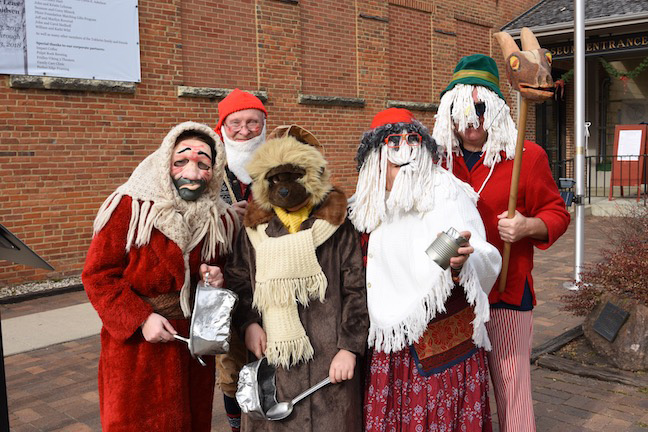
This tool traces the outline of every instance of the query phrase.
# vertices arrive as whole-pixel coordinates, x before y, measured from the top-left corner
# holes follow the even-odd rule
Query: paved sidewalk
[[[100,431],[96,376],[99,351],[99,336],[91,336],[5,357],[11,428],[16,431]],[[648,389],[639,390],[635,388],[533,367],[532,374],[536,418],[539,431],[648,431]],[[571,279],[573,272],[574,228],[573,223],[567,234],[548,251],[537,251],[534,278],[539,301],[534,313],[535,336],[534,347],[581,323],[582,320],[559,310],[559,296],[566,292],[561,285]],[[83,292],[76,292],[9,305],[0,305],[3,327],[7,320],[85,304],[87,300]],[[596,252],[606,241],[600,229],[612,220],[604,218],[588,217],[586,221],[586,262],[599,258]],[[228,431],[221,394],[217,392],[214,403],[213,431]],[[491,406],[496,420],[494,399],[491,395]],[[24,339],[31,336],[23,334]]]

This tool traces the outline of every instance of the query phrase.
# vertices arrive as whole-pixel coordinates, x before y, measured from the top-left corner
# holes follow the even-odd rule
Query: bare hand
[[[156,313],[151,313],[142,326],[142,333],[146,341],[152,343],[169,342],[174,340],[174,336],[177,332],[166,318]]]
[[[232,204],[232,207],[237,214],[238,214],[240,219],[242,220],[245,215],[247,209],[248,203],[247,201],[243,200]]]
[[[224,284],[224,278],[221,269],[217,266],[212,266],[205,264],[201,264],[200,269],[200,275],[203,282],[205,281],[205,276],[208,272],[209,276],[209,284],[214,287],[222,287]]]
[[[467,240],[459,246],[458,253],[460,255],[450,258],[450,264],[451,268],[456,269],[461,269],[462,267],[468,259],[470,254],[474,253],[474,248],[470,245],[469,241],[471,237],[471,231],[463,231],[459,234]]]
[[[267,344],[267,337],[265,332],[261,326],[257,323],[252,323],[246,328],[245,333],[245,344],[248,350],[252,352],[259,359],[265,355]]]
[[[329,377],[332,383],[336,383],[353,378],[355,365],[356,365],[356,355],[348,350],[340,349],[331,362],[329,373]]]
[[[527,218],[518,211],[516,210],[513,218],[508,219],[508,212],[505,211],[498,215],[498,229],[500,237],[504,242],[513,243],[527,236]]]

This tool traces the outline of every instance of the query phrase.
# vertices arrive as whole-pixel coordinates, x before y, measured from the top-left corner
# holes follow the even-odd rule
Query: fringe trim
[[[306,307],[311,299],[319,299],[322,303],[324,300],[328,283],[327,279],[323,272],[318,273],[318,274],[306,277],[286,279],[273,279],[262,282],[257,282],[253,298],[253,304],[259,311],[263,311],[270,307],[279,306],[287,306],[295,303],[295,297],[302,305]]]
[[[180,306],[186,319],[191,316],[191,305],[190,301],[191,293],[190,268],[189,263],[189,253],[183,254],[185,274],[184,281],[180,294]]]
[[[222,253],[226,254],[231,252],[235,234],[238,230],[240,223],[238,216],[224,204],[218,203],[210,208],[210,218],[192,237],[191,242],[184,248],[178,245],[183,252],[185,274],[180,296],[181,309],[186,318],[190,317],[191,311],[190,297],[191,297],[189,257],[188,253],[204,239],[204,243],[201,252],[202,260],[209,261],[216,257],[220,247]],[[168,203],[157,204],[150,201],[141,202],[132,198],[131,213],[125,249],[128,253],[133,246],[142,247],[150,242],[152,230],[159,218],[169,211],[174,211]],[[115,209],[125,195],[115,190],[104,202],[100,208],[93,224],[93,235],[97,234],[107,223]],[[221,220],[221,214],[225,221]]]
[[[95,235],[105,226],[116,207],[117,207],[123,196],[124,195],[116,191],[109,195],[106,199],[102,204],[93,223],[93,236]]]
[[[386,353],[396,352],[417,341],[424,333],[430,320],[434,318],[436,314],[445,312],[445,302],[449,296],[454,285],[451,275],[450,270],[446,270],[445,272],[441,273],[433,285],[439,289],[431,289],[427,295],[422,298],[420,302],[410,314],[404,319],[398,323],[388,328],[377,328],[372,325],[369,330],[368,343],[369,346]]]
[[[268,363],[274,366],[281,366],[287,370],[291,367],[301,362],[308,362],[314,357],[314,350],[307,335],[297,339],[286,341],[268,341],[265,355],[268,359]]]
[[[472,339],[476,346],[483,348],[489,352],[491,349],[491,344],[486,330],[485,323],[489,321],[490,317],[490,307],[487,294],[482,289],[477,272],[468,259],[465,264],[460,274],[460,285],[463,286],[467,301],[473,308],[475,314],[475,318],[472,323],[473,327],[473,332]]]
[[[433,289],[423,298],[418,306],[404,320],[393,326],[386,328],[377,328],[370,325],[368,340],[369,347],[373,347],[377,350],[387,353],[396,352],[418,341],[426,330],[428,324],[437,314],[446,312],[445,303],[454,287],[450,269],[442,273],[434,284],[440,289]],[[491,344],[487,334],[485,323],[490,319],[488,297],[482,289],[476,271],[467,261],[460,274],[460,284],[463,288],[468,303],[473,309],[476,316],[472,323],[473,327],[472,339],[476,346],[491,351]]]

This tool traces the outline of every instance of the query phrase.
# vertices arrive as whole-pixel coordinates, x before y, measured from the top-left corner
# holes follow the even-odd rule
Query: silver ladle
[[[271,407],[266,413],[266,417],[270,420],[281,420],[287,417],[292,413],[294,405],[311,394],[331,383],[330,379],[328,376],[327,378],[301,393],[289,402],[281,402]]]

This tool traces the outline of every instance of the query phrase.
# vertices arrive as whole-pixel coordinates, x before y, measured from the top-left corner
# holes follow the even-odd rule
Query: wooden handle
[[[528,103],[526,98],[522,97],[521,100],[515,156],[511,180],[507,218],[514,218],[516,209],[519,182],[522,160],[527,117],[527,109]],[[502,257],[502,269],[500,275],[500,281],[498,289],[501,294],[506,289],[506,283],[510,253],[511,244],[505,241]]]

